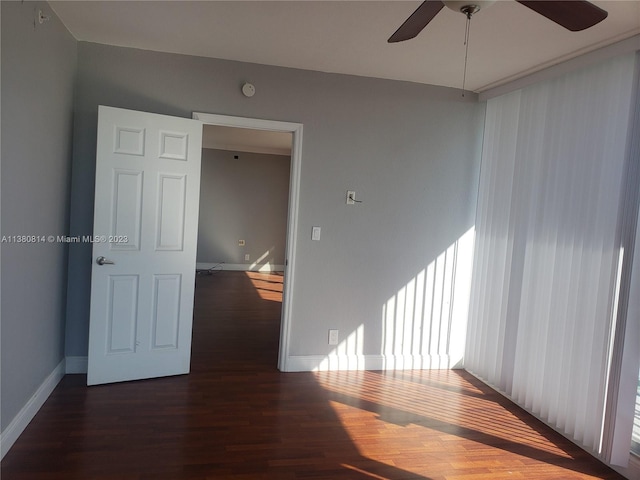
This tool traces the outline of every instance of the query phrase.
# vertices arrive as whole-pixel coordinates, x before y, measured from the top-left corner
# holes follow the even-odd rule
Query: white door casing
[[[292,137],[291,162],[287,232],[285,269],[283,294],[278,366],[279,370],[286,372],[291,370],[289,350],[292,320],[292,306],[294,286],[298,222],[298,214],[302,152],[303,124],[289,122],[223,115],[199,112],[193,112],[193,118],[202,121],[203,124],[248,129],[291,133]]]
[[[100,106],[98,124],[90,321],[87,384],[91,385],[189,373],[190,366],[202,142],[202,121]],[[97,264],[100,257],[112,263]]]

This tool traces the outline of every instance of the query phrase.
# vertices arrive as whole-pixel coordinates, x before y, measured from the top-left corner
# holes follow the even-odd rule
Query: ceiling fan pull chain
[[[465,94],[466,74],[467,66],[468,53],[469,43],[470,28],[471,14],[467,13],[467,18],[465,34],[465,39],[464,43],[465,47],[465,51],[464,68],[463,72],[462,93],[463,98]]]

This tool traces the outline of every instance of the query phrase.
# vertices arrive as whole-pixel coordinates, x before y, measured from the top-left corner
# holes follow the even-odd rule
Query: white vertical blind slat
[[[514,399],[519,404],[596,454],[601,437],[609,340],[611,333],[614,286],[618,266],[620,215],[635,61],[634,55],[628,55],[488,101],[476,225],[476,247],[465,367]]]

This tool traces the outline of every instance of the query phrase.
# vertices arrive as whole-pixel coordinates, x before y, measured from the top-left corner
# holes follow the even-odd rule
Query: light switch
[[[321,227],[319,226],[316,226],[312,227],[312,235],[311,239],[315,241],[319,241],[320,240],[321,232]]]
[[[354,205],[356,201],[355,200],[355,191],[347,191],[346,198],[346,204],[350,205]]]

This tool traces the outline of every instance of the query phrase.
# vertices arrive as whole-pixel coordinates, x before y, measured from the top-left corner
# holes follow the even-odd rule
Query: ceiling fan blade
[[[560,1],[538,0],[517,0],[517,1],[540,14],[571,31],[580,31],[591,27],[605,19],[609,13],[588,1],[582,0],[568,0]]]
[[[389,43],[399,42],[411,39],[417,36],[425,27],[438,13],[444,6],[441,0],[426,0],[419,6],[388,40]]]

